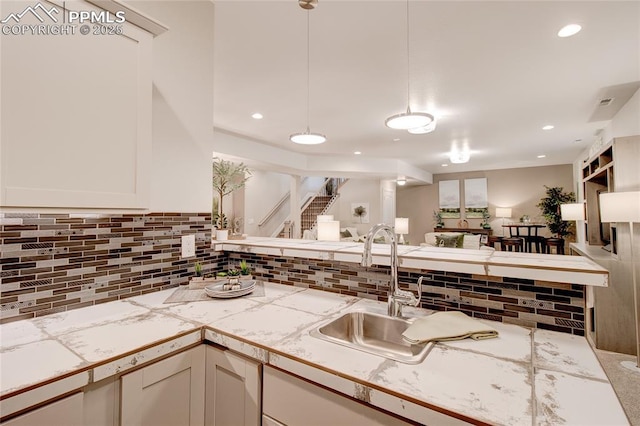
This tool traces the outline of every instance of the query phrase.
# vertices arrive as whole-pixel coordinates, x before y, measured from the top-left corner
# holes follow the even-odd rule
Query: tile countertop
[[[386,313],[386,303],[320,291],[266,283],[264,296],[165,304],[173,289],[38,318],[1,325],[0,379],[0,412],[5,416],[37,403],[148,362],[201,341],[203,325],[205,339],[420,423],[446,424],[443,412],[471,422],[511,425],[591,424],[623,425],[629,424],[614,392],[587,341],[583,337],[487,321],[500,332],[499,338],[480,341],[467,340],[435,344],[421,365],[408,365],[351,349],[309,336],[310,330],[348,311],[363,310]],[[417,308],[406,308],[405,314],[412,316],[428,315],[433,312]]]
[[[492,276],[528,279],[606,287],[608,283],[609,271],[587,257],[548,254],[505,252],[501,251],[442,248],[425,246],[398,245],[399,267],[467,273]],[[249,237],[242,240],[213,241],[212,246],[215,250],[266,255],[330,260],[355,263],[360,263],[362,257],[363,243],[349,242],[334,242],[310,240],[257,237]],[[390,251],[389,246],[384,244],[373,244],[373,264],[389,265]]]

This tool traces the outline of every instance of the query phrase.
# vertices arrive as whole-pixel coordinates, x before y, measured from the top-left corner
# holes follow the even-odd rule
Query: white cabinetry
[[[201,345],[194,348],[125,375],[121,379],[121,424],[129,426],[146,425],[204,425],[205,360],[205,347]]]
[[[209,426],[223,426],[227,425],[240,426],[247,426],[260,425],[261,417],[261,364],[257,362],[222,349],[211,346],[206,346],[206,396],[205,423]]]
[[[265,365],[263,372],[263,408],[265,424],[274,425],[365,425],[405,425],[409,424],[400,419],[338,394]]]
[[[83,419],[83,397],[82,393],[78,393],[49,404],[2,423],[2,426],[32,426],[36,425],[63,426],[81,426],[84,424]]]
[[[126,22],[110,24],[84,23],[88,34],[83,34],[80,23],[70,21],[69,11],[106,13],[94,5],[78,0],[67,0],[64,4],[57,0],[43,0],[38,3],[41,23],[33,12],[22,14],[26,7],[36,3],[3,0],[0,6],[0,16],[20,15],[19,21],[5,23],[0,38],[0,103],[0,207],[27,208],[98,208],[141,209],[149,206],[151,143],[152,57],[152,34],[129,22],[136,14],[128,9]],[[6,34],[8,25],[23,28],[30,24],[47,28],[67,28],[66,33],[53,35],[41,34]],[[108,5],[127,8],[113,1],[102,1]]]

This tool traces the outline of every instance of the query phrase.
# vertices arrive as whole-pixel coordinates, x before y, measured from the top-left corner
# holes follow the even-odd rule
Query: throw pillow
[[[441,247],[455,248],[458,247],[458,248],[462,246],[463,234],[450,236],[441,234],[436,236],[436,246]]]
[[[464,234],[463,243],[463,248],[468,249],[472,249],[479,250],[480,248],[480,243],[481,235],[477,234],[478,235],[470,234]]]
[[[348,238],[352,237],[352,234],[348,231],[350,230],[346,229],[345,230],[340,232],[340,237],[343,238]]]

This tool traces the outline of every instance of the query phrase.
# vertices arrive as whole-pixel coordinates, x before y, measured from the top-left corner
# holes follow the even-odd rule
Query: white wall
[[[339,191],[340,196],[329,214],[334,214],[336,220],[339,220],[342,228],[347,227],[356,227],[359,234],[364,234],[374,225],[381,221],[381,200],[380,179],[357,179],[353,178],[348,180]],[[369,223],[365,224],[360,223],[359,219],[353,216],[351,207],[352,203],[369,203]]]
[[[253,236],[261,235],[259,231],[258,224],[274,206],[290,189],[290,176],[285,174],[266,171],[252,170],[252,176],[247,182],[244,189],[244,232]]]
[[[126,1],[135,8],[168,26],[169,30],[154,39],[153,52],[153,135],[151,211],[178,212],[207,212],[211,210],[212,197],[211,180],[211,154],[213,150],[213,33],[214,4],[207,1]]]
[[[614,117],[611,123],[613,137],[622,137],[627,136],[640,135],[640,90],[637,90],[632,97]]]

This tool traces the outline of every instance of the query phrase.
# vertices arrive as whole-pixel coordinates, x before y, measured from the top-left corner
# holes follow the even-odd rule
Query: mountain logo
[[[58,22],[57,18],[53,15],[60,13],[56,7],[52,7],[49,10],[39,2],[34,6],[29,6],[19,13],[12,13],[7,16],[4,20],[0,21],[0,23],[5,24],[12,20],[16,23],[19,23],[22,18],[29,13],[36,17],[41,23],[45,22],[44,16],[50,18],[54,23]]]

